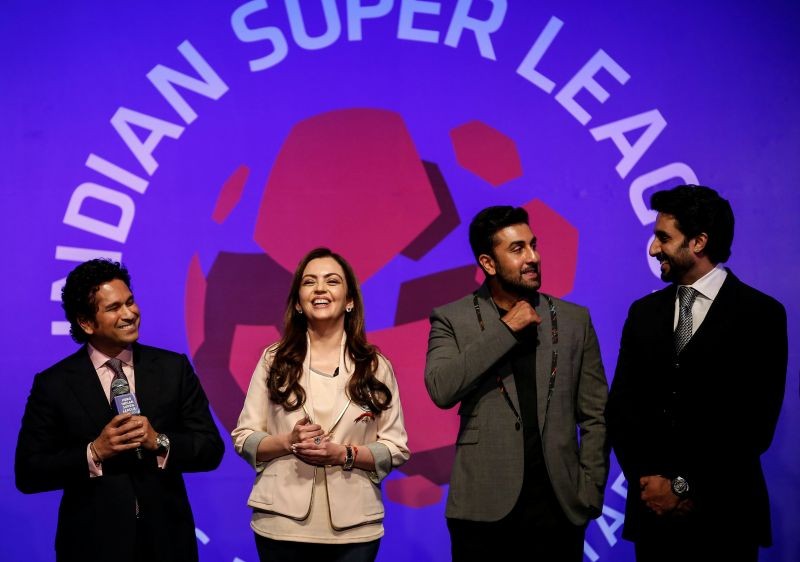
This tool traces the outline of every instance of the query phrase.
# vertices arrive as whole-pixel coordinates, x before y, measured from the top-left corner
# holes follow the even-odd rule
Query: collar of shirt
[[[713,269],[689,286],[693,288],[699,293],[698,297],[703,297],[711,301],[715,299],[720,290],[723,283],[727,276],[727,272],[721,264],[717,264]]]
[[[111,382],[114,376],[114,371],[105,364],[111,358],[95,348],[90,344],[87,345],[90,360],[95,369],[106,396],[109,396],[111,386]],[[115,357],[123,362],[123,371],[128,379],[129,384],[131,391],[135,393],[135,378],[133,364],[133,355],[132,350],[129,346]]]
[[[696,290],[698,294],[692,306],[692,334],[694,334],[702,323],[727,276],[727,272],[722,265],[718,264],[712,270],[689,286]],[[677,325],[679,317],[679,301],[677,291],[676,292],[674,310],[674,315],[673,330]]]

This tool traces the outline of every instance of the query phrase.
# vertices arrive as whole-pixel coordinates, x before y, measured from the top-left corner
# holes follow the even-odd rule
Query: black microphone
[[[141,414],[135,395],[131,392],[128,382],[122,378],[116,378],[112,381],[110,395],[115,409],[118,414],[129,413],[136,415]],[[140,446],[134,451],[138,460],[144,459],[144,449]]]

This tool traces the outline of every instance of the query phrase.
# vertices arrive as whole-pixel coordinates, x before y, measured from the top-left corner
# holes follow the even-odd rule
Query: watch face
[[[684,478],[679,476],[672,480],[672,489],[675,494],[679,496],[683,496],[688,492],[689,488],[688,482]]]
[[[167,436],[163,434],[159,434],[157,437],[157,444],[158,448],[163,449],[169,448],[169,444],[170,444],[169,440]]]

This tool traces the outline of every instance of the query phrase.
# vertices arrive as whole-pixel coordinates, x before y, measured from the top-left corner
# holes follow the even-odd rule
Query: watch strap
[[[346,451],[345,461],[342,469],[345,471],[350,471],[352,470],[355,458],[354,459],[353,448],[349,445],[345,445],[345,453]]]

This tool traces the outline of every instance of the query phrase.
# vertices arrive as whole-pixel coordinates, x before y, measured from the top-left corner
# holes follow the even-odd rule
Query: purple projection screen
[[[681,183],[709,184],[731,201],[736,217],[736,235],[729,267],[745,282],[779,299],[788,310],[790,353],[786,396],[774,443],[763,459],[772,501],[774,548],[762,551],[761,560],[789,562],[800,559],[800,455],[797,444],[800,316],[798,222],[800,9],[794,2],[566,2],[511,0],[234,0],[223,2],[7,2],[0,17],[2,148],[3,335],[0,452],[0,516],[5,560],[52,560],[59,492],[25,496],[14,489],[13,450],[32,376],[74,350],[58,300],[64,277],[77,262],[100,255],[120,259],[130,268],[143,317],[141,342],[188,353],[198,371],[222,434],[229,436],[261,348],[277,339],[290,274],[301,255],[316,245],[328,245],[352,261],[364,288],[369,336],[396,366],[413,458],[383,482],[387,526],[379,561],[438,561],[450,558],[444,506],[458,416],[435,408],[424,393],[423,372],[430,309],[474,290],[478,279],[465,228],[476,211],[490,204],[517,204],[529,209],[543,259],[544,291],[590,307],[609,379],[613,376],[622,324],[631,301],[663,286],[647,253],[655,214],[647,207],[652,190]],[[187,476],[202,561],[256,561],[246,501],[254,476],[227,440],[224,463],[214,472]],[[613,458],[602,517],[588,526],[584,559],[592,561],[633,561],[632,546],[620,537],[626,484]],[[758,323],[757,311],[742,310],[741,323]]]

